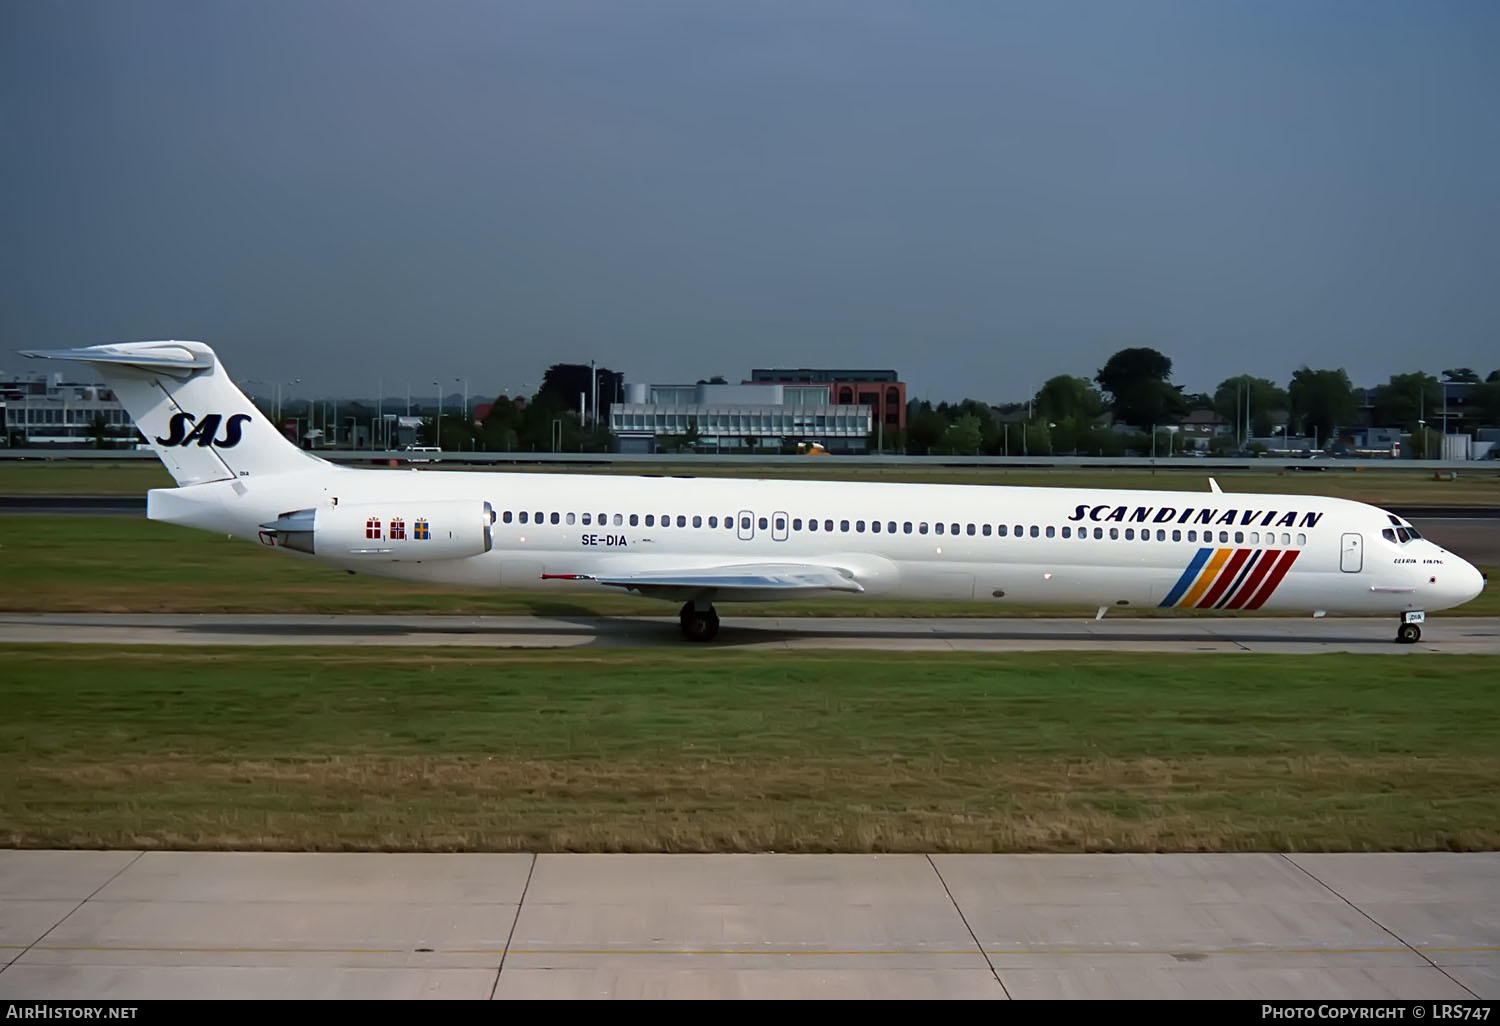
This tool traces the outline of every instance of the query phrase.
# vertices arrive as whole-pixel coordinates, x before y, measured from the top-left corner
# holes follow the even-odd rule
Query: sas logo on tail
[[[155,441],[161,445],[171,447],[186,447],[194,442],[201,447],[216,446],[220,448],[234,448],[242,439],[242,425],[252,419],[248,414],[234,414],[225,419],[220,413],[208,414],[195,424],[194,416],[180,411],[171,417],[168,437],[156,436]],[[224,427],[223,437],[215,438],[222,422]]]

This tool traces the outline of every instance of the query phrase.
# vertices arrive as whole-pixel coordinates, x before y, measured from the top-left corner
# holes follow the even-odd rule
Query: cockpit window
[[[1382,529],[1382,535],[1387,541],[1396,542],[1397,538],[1395,533],[1391,528]]]
[[[1412,539],[1420,539],[1423,537],[1416,528],[1408,526],[1406,529]]]

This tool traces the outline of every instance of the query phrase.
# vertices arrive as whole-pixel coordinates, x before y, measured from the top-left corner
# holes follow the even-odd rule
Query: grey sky
[[[392,2],[388,0],[9,0],[0,6],[0,368],[42,370],[11,350],[143,338],[196,338],[215,346],[236,379],[304,380],[298,391],[395,394],[468,375],[475,393],[535,386],[549,363],[598,361],[638,381],[739,379],[759,365],[896,367],[919,398],[1024,399],[1053,373],[1092,375],[1117,348],[1149,344],[1174,359],[1174,380],[1196,392],[1244,370],[1284,383],[1298,365],[1346,367],[1358,385],[1411,369],[1500,368],[1500,5],[1439,0],[1103,0],[611,2]]]

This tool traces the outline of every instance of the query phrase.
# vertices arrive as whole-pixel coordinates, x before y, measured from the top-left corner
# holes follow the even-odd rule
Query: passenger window
[[[1219,539],[1220,543],[1228,543],[1228,531],[1219,531]]]
[[[1196,530],[1189,530],[1187,533],[1187,540],[1190,542],[1197,542],[1197,534]]]
[[[929,526],[925,521],[918,524],[918,533],[921,535],[926,535],[929,531]]]
[[[752,523],[751,519],[747,516],[740,518],[740,529],[747,532],[751,529]]]
[[[1172,540],[1175,542],[1180,542],[1182,539],[1182,532],[1177,529],[1172,530]]]
[[[1252,545],[1259,545],[1259,532],[1251,532],[1249,536],[1249,543]]]
[[[612,522],[614,526],[623,526],[624,520],[623,514],[619,513],[613,514]]]
[[[512,511],[507,510],[502,513],[502,522],[509,525],[512,521],[513,517]]]
[[[887,531],[892,534],[896,533],[897,529],[896,522],[892,521],[887,522]]]
[[[976,535],[976,525],[972,523],[966,524],[966,531],[967,535],[972,536]]]
[[[960,525],[956,523],[950,524],[950,533],[953,535],[958,535],[960,532]]]
[[[1009,533],[1008,525],[1002,524],[997,527],[998,536],[1003,537],[1007,537]]]
[[[1125,528],[1125,536],[1126,540],[1134,540],[1134,528]]]
[[[1071,538],[1071,527],[1066,525],[1062,527],[1061,532],[1063,538]]]
[[[552,512],[549,519],[551,524],[556,525],[560,523],[561,518],[559,512]]]
[[[945,525],[940,522],[934,525],[935,533],[942,536],[945,532]]]
[[[903,522],[903,534],[911,534],[913,531],[913,526],[912,522]]]
[[[1158,541],[1166,541],[1166,533],[1164,529],[1158,529],[1157,532],[1156,537]]]
[[[1109,531],[1109,535],[1111,539],[1118,539],[1119,535],[1119,529],[1111,527]]]
[[[565,516],[565,522],[569,525],[574,525],[576,521],[576,514],[572,512],[568,512]]]
[[[870,526],[872,533],[881,533],[882,527],[881,522],[877,520],[871,520]]]
[[[847,533],[850,528],[850,522],[847,520],[842,520],[840,523],[840,531]]]
[[[778,531],[784,531],[786,528],[786,518],[783,516],[777,516],[775,519],[775,529]]]
[[[855,527],[857,533],[864,533],[865,527],[865,521],[861,520],[857,520]]]
[[[1039,537],[1039,527],[1036,525],[1031,525],[1030,530],[1030,536],[1034,538]]]
[[[525,524],[529,522],[528,517],[528,511],[521,511],[519,515],[519,523]]]
[[[692,519],[692,524],[694,528],[701,528],[703,525],[703,519],[701,515],[694,515]]]
[[[1055,527],[1049,524],[1046,529],[1046,537],[1051,538],[1055,537]]]
[[[1307,544],[1307,536],[1300,532],[1297,536],[1297,545],[1302,546]]]
[[[815,519],[808,519],[808,530],[814,532],[818,531],[818,521]]]
[[[758,520],[758,526],[761,531],[767,529],[768,521],[766,517],[759,517]]]
[[[802,522],[801,518],[794,518],[792,522],[792,529],[795,531],[802,531]]]
[[[537,511],[534,515],[534,523],[538,524],[542,524],[544,521],[544,517],[542,511]]]
[[[1024,537],[1024,529],[1022,525],[1015,525],[1014,530],[1015,536],[1020,537]]]
[[[988,537],[992,535],[992,525],[987,523],[982,526],[982,532],[983,536]]]
[[[591,514],[585,512],[582,516],[582,523],[585,527],[591,525]]]
[[[834,529],[834,522],[830,519],[825,519],[823,522],[823,528],[825,532],[832,532]]]
[[[1093,536],[1096,539],[1102,539],[1104,535],[1103,533],[1103,529],[1095,526]]]
[[[1281,544],[1283,547],[1290,546],[1291,542],[1290,534],[1283,532],[1281,535]]]

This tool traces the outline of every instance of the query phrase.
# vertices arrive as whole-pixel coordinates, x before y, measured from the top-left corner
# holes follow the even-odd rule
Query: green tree
[[[954,454],[974,454],[978,452],[982,441],[982,428],[979,418],[972,414],[964,414],[945,430],[941,443],[943,448]]]
[[[1473,389],[1471,401],[1482,426],[1500,426],[1500,372],[1491,375],[1490,380]]]
[[[1099,392],[1084,378],[1066,375],[1058,375],[1046,381],[1034,398],[1034,409],[1038,416],[1052,422],[1074,421],[1080,423],[1092,421],[1104,412],[1105,404]]]
[[[1250,417],[1249,431],[1251,435],[1268,436],[1276,422],[1272,412],[1288,410],[1288,393],[1267,379],[1241,375],[1224,380],[1216,389],[1211,407],[1236,427],[1235,436],[1246,434],[1245,411],[1247,404],[1247,392]]]
[[[1110,397],[1111,407],[1117,420],[1138,427],[1174,423],[1187,412],[1187,405],[1179,389],[1169,383],[1171,360],[1156,350],[1148,348],[1129,348],[1115,353],[1095,377],[1098,383]]]
[[[95,448],[100,449],[108,449],[113,447],[110,435],[110,429],[102,413],[96,413],[89,425],[89,433]]]
[[[1376,424],[1405,426],[1410,430],[1416,430],[1419,420],[1429,420],[1441,410],[1441,386],[1437,379],[1423,372],[1392,375],[1388,382],[1374,390],[1373,413]]]
[[[1443,370],[1443,379],[1448,382],[1473,383],[1479,383],[1480,379],[1477,373],[1468,367]]]
[[[1315,434],[1321,439],[1329,439],[1338,425],[1346,425],[1354,420],[1356,408],[1353,386],[1344,370],[1312,370],[1304,366],[1294,373],[1288,387],[1288,394],[1292,418],[1290,422],[1302,434]]]
[[[908,432],[909,446],[919,453],[928,453],[939,443],[947,429],[947,420],[940,414],[929,409],[918,413],[908,421]]]

